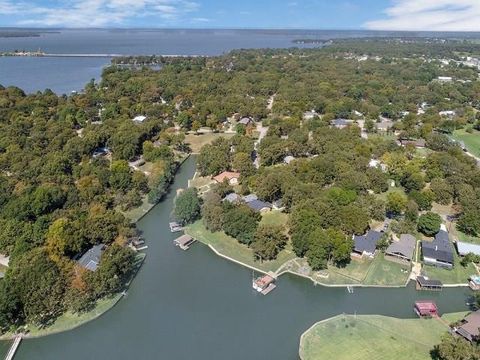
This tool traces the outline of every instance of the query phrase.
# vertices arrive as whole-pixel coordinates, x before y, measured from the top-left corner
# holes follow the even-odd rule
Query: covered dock
[[[414,305],[414,310],[416,314],[420,317],[431,317],[438,316],[438,309],[436,303],[432,301],[416,301]]]
[[[185,234],[174,240],[175,245],[180,247],[183,250],[188,250],[190,247],[196,240],[190,236],[186,234]]]
[[[272,291],[276,288],[275,282],[275,278],[269,275],[264,275],[253,280],[252,286],[256,291],[262,293],[260,294],[266,295]]]
[[[416,289],[418,290],[437,291],[441,291],[443,288],[443,284],[441,281],[437,280],[429,279],[423,276],[418,276],[416,279]]]

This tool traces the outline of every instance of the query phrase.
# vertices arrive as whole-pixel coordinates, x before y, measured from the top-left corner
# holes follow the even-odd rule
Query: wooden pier
[[[11,360],[13,359],[18,348],[22,339],[22,337],[21,335],[17,335],[14,340],[5,358],[5,360]]]

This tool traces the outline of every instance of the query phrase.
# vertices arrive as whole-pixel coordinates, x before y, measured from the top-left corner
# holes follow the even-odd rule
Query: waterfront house
[[[428,265],[432,265],[449,269],[453,268],[454,264],[454,259],[452,247],[449,240],[448,234],[445,230],[441,230],[435,235],[435,239],[432,241],[422,241],[422,251],[423,259],[424,263]]]
[[[240,173],[236,172],[230,172],[226,171],[214,177],[213,178],[214,182],[221,183],[226,180],[230,185],[234,185],[238,184],[240,176]]]
[[[401,234],[399,241],[393,241],[391,245],[386,249],[385,254],[388,256],[385,258],[391,257],[403,260],[409,262],[413,259],[413,257],[416,245],[416,238],[409,234]]]
[[[174,244],[177,246],[178,246],[183,250],[188,250],[190,247],[196,240],[190,236],[186,234],[185,234],[174,240]]]
[[[470,253],[480,256],[480,245],[463,242],[457,241],[456,244],[457,249],[458,253],[460,256],[464,256]]]
[[[438,316],[438,309],[434,301],[416,301],[414,306],[414,310],[416,314],[420,317],[427,317]]]
[[[365,256],[373,258],[375,254],[377,244],[383,235],[385,233],[371,230],[364,235],[359,236],[355,235],[353,236],[354,244],[353,255],[358,255]]]
[[[135,116],[132,120],[133,122],[138,123],[143,123],[147,118],[148,117],[141,115],[137,115],[139,116]]]
[[[92,247],[80,257],[78,261],[79,265],[88,270],[92,271],[96,271],[100,262],[102,254],[105,248],[105,244],[99,244]]]
[[[456,333],[463,337],[467,340],[471,342],[477,341],[480,336],[480,310],[476,310],[478,311],[473,312],[467,316],[461,321],[461,325],[454,329]]]

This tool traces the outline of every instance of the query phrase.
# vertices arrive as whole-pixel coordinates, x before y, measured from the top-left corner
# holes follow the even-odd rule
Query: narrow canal
[[[406,289],[356,289],[352,295],[344,289],[314,287],[310,281],[293,276],[284,276],[278,282],[278,288],[268,296],[257,295],[251,288],[251,271],[218,257],[205,246],[196,244],[186,253],[171,244],[175,236],[169,232],[168,223],[175,193],[178,188],[186,187],[187,181],[194,174],[195,158],[190,158],[183,166],[166,200],[153,209],[139,224],[148,244],[146,262],[137,276],[126,296],[116,307],[98,319],[72,331],[42,338],[23,341],[15,358],[21,360],[47,359],[51,360],[128,359],[142,360],[147,359],[231,359],[298,359],[298,344],[301,333],[314,323],[340,313],[379,314],[401,317],[413,317],[412,304],[416,299],[425,298],[434,299],[442,312],[466,311],[465,301],[470,292],[465,289],[446,289],[441,293],[418,293],[412,285]]]

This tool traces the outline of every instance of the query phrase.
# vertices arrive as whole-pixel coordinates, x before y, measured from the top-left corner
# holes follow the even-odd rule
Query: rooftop
[[[78,261],[79,264],[83,267],[87,269],[95,272],[99,264],[105,245],[103,244],[98,244],[89,249],[86,253],[82,255]]]
[[[272,205],[269,203],[257,199],[248,202],[245,204],[253,210],[256,211],[260,211],[267,208],[270,209],[272,208]]]
[[[249,117],[243,117],[238,123],[243,125],[247,125],[253,122],[253,119]]]
[[[456,245],[459,255],[464,256],[468,254],[468,253],[472,253],[476,255],[480,255],[480,245],[479,245],[468,243],[457,241]]]
[[[468,334],[475,337],[480,336],[480,330],[479,332],[480,324],[480,310],[475,311],[477,312],[473,312],[464,318],[464,324],[458,328],[460,333],[466,332]]]
[[[389,254],[398,254],[403,256],[409,259],[412,259],[416,245],[416,238],[409,234],[402,234],[399,241],[395,241],[387,248],[386,253]]]
[[[376,246],[381,237],[382,237],[383,233],[381,232],[370,230],[365,235],[359,236],[354,236],[355,250],[356,251],[361,253],[365,252],[370,253],[375,253]]]
[[[236,178],[237,179],[240,177],[240,173],[236,172],[231,172],[225,171],[227,172],[222,172],[222,173],[214,177],[213,180],[220,183],[224,181],[225,180],[231,180]]]
[[[445,230],[441,230],[435,235],[435,239],[431,242],[427,241],[422,241],[422,251],[424,257],[433,258],[440,261],[453,264],[454,260],[453,254],[453,250],[449,240],[448,234]]]
[[[190,236],[185,234],[185,235],[180,236],[179,238],[175,239],[175,243],[179,245],[180,246],[185,246],[192,242],[193,238]]]
[[[437,311],[437,307],[434,301],[416,301],[415,303],[415,307],[421,312],[432,312]]]
[[[441,281],[437,280],[428,279],[422,276],[418,276],[416,280],[417,280],[419,284],[423,287],[443,287],[443,283]]]

